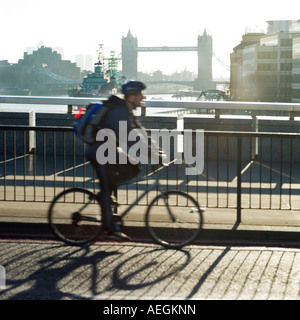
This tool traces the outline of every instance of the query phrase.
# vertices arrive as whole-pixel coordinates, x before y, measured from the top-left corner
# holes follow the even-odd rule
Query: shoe
[[[128,241],[132,240],[131,239],[130,237],[123,233],[119,231],[115,231],[113,232],[109,232],[105,235],[107,239],[121,242]]]

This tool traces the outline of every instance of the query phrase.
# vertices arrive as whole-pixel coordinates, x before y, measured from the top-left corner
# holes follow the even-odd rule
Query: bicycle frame
[[[117,215],[120,219],[121,219],[126,216],[131,209],[149,192],[157,188],[160,193],[162,193],[163,192],[160,185],[158,177],[158,171],[162,169],[163,167],[159,169],[157,169],[155,173],[151,173],[144,177],[132,180],[122,182],[117,185],[120,186],[138,182],[142,181],[146,181],[152,179],[154,174],[156,175],[155,180],[152,184],[147,187],[146,189],[135,201],[128,205],[128,206],[122,213]]]
[[[192,242],[199,234],[202,223],[202,211],[199,209],[194,212],[194,208],[199,208],[197,201],[186,193],[178,190],[165,190],[164,186],[160,184],[158,172],[166,167],[164,166],[154,169],[152,168],[151,172],[131,180],[127,180],[117,184],[116,187],[122,186],[152,179],[152,183],[146,184],[145,189],[131,204],[126,205],[125,210],[119,214],[115,214],[113,218],[115,223],[121,222],[131,209],[135,206],[151,191],[156,190],[156,195],[148,206],[145,216],[145,223],[151,237],[159,244],[167,248],[179,248]],[[90,204],[101,205],[101,191],[95,194],[89,190],[81,188],[71,188],[63,191],[54,198],[48,212],[48,216],[49,222],[53,231],[60,239],[68,244],[75,245],[84,245],[96,239],[103,229],[101,226],[103,222],[100,215],[100,220],[93,205],[90,210],[82,211]],[[73,196],[73,201],[76,194],[82,195],[85,200],[74,203],[83,204],[79,209],[77,205],[64,207],[64,203],[73,203],[66,201],[65,197],[69,195]],[[161,226],[157,219],[157,211],[150,209],[154,206],[161,205],[160,200],[162,200],[167,211],[159,212],[163,217]],[[188,206],[187,211],[178,210],[174,209],[180,199],[187,202],[181,202],[184,206]],[[66,215],[59,216],[64,209],[67,209]],[[62,203],[62,206],[57,209],[56,204]],[[177,197],[175,203],[173,202],[174,196]],[[191,213],[197,216],[191,217]],[[187,220],[184,219],[187,214]]]
[[[149,186],[146,189],[135,201],[128,205],[128,207],[120,214],[114,214],[114,216],[121,220],[125,217],[128,213],[145,195],[156,188],[160,193],[161,194],[163,193],[163,189],[159,183],[158,172],[159,171],[165,168],[167,166],[163,166],[161,167],[146,175],[146,176],[131,180],[127,180],[123,182],[118,183],[116,187],[117,187],[134,183],[153,179],[153,175],[155,175],[155,181]],[[95,219],[93,218],[89,219],[86,217],[82,220],[91,221],[95,221]],[[87,203],[81,208],[79,212],[80,212],[90,203]],[[92,201],[101,193],[101,190],[99,193],[94,195],[96,197],[91,199],[89,200]],[[168,166],[175,161],[177,160],[175,159],[166,165]]]

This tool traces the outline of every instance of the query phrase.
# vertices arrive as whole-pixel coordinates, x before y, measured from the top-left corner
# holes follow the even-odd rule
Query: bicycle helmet
[[[122,88],[122,93],[125,94],[135,94],[145,89],[146,89],[146,85],[144,83],[137,81],[129,81],[129,82],[123,85]]]

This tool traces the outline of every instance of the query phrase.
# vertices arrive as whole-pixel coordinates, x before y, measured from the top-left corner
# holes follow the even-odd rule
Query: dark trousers
[[[95,145],[87,147],[86,156],[91,163],[94,168],[100,183],[100,199],[101,209],[102,213],[103,225],[106,231],[111,232],[120,230],[119,225],[113,222],[112,201],[111,197],[113,192],[117,189],[117,183],[126,180],[133,178],[139,174],[140,168],[138,165],[133,165],[129,163],[121,165],[115,164],[109,164],[101,165],[97,162],[96,157],[96,152],[99,145],[95,144]]]
[[[114,190],[116,190],[116,186],[113,177],[113,173],[109,165],[100,165],[94,161],[90,163],[92,164],[96,172],[100,185],[100,200],[104,229],[109,232],[119,231],[119,225],[113,222],[112,202],[111,197]]]

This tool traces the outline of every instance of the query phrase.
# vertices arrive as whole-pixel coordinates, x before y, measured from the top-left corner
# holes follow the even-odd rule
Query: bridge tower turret
[[[122,76],[127,78],[125,79],[130,80],[136,80],[137,78],[137,50],[138,44],[137,37],[133,36],[130,30],[129,30],[127,35],[126,37],[122,36]]]
[[[198,87],[194,89],[200,90],[204,90],[213,89],[212,86],[212,61],[213,47],[213,43],[212,36],[208,35],[205,29],[202,36],[198,35],[198,77],[196,80],[196,87]]]

